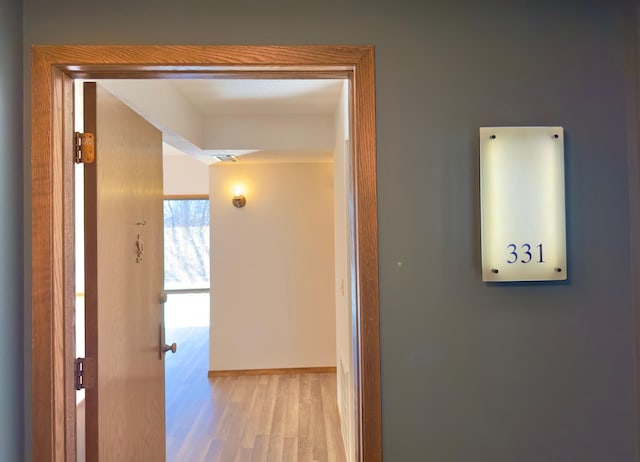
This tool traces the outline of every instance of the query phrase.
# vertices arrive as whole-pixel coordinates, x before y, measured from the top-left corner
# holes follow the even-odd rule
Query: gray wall
[[[627,99],[631,98],[625,67],[624,15],[616,3],[593,0],[537,1],[384,1],[330,0],[310,2],[293,0],[153,1],[26,0],[25,7],[25,57],[33,43],[108,44],[374,44],[376,52],[384,457],[386,461],[594,462],[635,460],[636,409],[633,315],[630,274],[629,191],[627,176]],[[566,137],[566,177],[569,279],[566,283],[489,285],[481,283],[479,254],[478,129],[481,125],[564,125]],[[2,161],[14,163],[0,170],[10,198],[19,190],[18,167],[3,151]],[[19,214],[9,207],[1,213]]]
[[[0,0],[0,285],[0,350],[1,354],[0,383],[0,461],[17,462],[22,460],[24,444],[24,403],[23,308],[23,265],[22,170],[23,160],[22,127],[22,6],[20,2],[12,0]]]

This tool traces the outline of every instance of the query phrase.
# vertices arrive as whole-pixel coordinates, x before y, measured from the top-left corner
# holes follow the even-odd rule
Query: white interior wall
[[[334,124],[334,116],[326,114],[253,114],[231,115],[208,115],[204,121],[206,130],[203,136],[203,148],[208,149],[245,149],[268,150],[331,150],[333,146]]]
[[[163,157],[163,189],[165,195],[180,195],[184,196],[203,195],[209,195],[209,170],[208,165],[184,154],[165,154]],[[176,151],[164,144],[163,147],[164,151]]]
[[[211,242],[211,319],[210,370],[232,370],[336,366],[334,278],[333,168],[331,163],[239,164],[214,164],[210,168]],[[235,185],[243,185],[247,202],[244,208],[235,208],[231,202]]]
[[[176,92],[171,82],[164,79],[147,79],[143,81],[137,80],[114,79],[116,80],[101,80],[101,84],[109,91],[144,117],[157,128],[162,131],[165,138],[170,137],[175,141],[181,137],[185,147],[191,145],[201,146],[204,128],[201,116],[195,107],[186,99]],[[180,135],[177,137],[172,137],[173,132]]]
[[[349,82],[344,80],[341,97],[336,109],[335,126],[334,175],[335,270],[336,342],[337,380],[337,399],[341,422],[341,430],[348,462],[355,461],[355,425],[356,419],[354,401],[354,368],[352,322],[352,284],[350,251],[352,247],[351,229],[352,225],[349,203],[350,185],[349,118]]]

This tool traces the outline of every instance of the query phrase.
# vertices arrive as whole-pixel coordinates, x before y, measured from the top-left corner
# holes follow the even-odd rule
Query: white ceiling
[[[333,134],[333,121],[346,82],[342,79],[191,79],[167,80],[100,80],[103,86],[162,131],[165,143],[175,149],[167,149],[169,155],[177,155],[181,152],[207,163],[218,162],[217,155],[236,155],[239,162],[324,162],[332,160]]]
[[[333,114],[342,89],[342,80],[332,79],[309,79],[303,80],[281,79],[249,79],[187,80],[170,80],[170,82],[202,115],[249,114],[255,115],[270,114]]]

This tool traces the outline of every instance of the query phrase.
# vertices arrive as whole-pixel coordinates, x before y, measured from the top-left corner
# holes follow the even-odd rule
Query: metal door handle
[[[177,349],[177,345],[175,342],[170,345],[166,344],[165,344],[162,349],[163,353],[167,353],[169,351],[173,352],[171,353],[176,353]]]
[[[159,359],[162,360],[165,354],[169,351],[176,354],[177,348],[177,344],[173,343],[170,345],[166,344],[165,341],[164,328],[161,323],[159,326],[159,336],[158,351]]]

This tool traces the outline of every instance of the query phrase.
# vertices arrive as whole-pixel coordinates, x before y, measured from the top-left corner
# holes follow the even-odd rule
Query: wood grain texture
[[[32,51],[32,280],[32,351],[33,355],[32,416],[33,457],[40,462],[66,460],[65,433],[65,393],[74,393],[64,389],[64,364],[72,360],[72,353],[64,351],[64,307],[71,302],[64,292],[65,261],[54,257],[66,255],[62,210],[70,206],[73,192],[65,189],[66,175],[62,169],[62,139],[54,136],[53,131],[62,130],[65,108],[54,104],[55,97],[63,100],[61,80],[63,75],[79,78],[128,77],[162,78],[196,76],[200,78],[301,78],[342,77],[350,79],[353,87],[352,136],[354,140],[354,209],[357,232],[357,301],[354,314],[358,372],[359,440],[360,453],[357,460],[381,461],[381,429],[379,319],[375,126],[374,56],[372,47],[359,46],[35,46]]]
[[[61,81],[64,108],[62,112],[64,117],[63,121],[62,138],[63,176],[62,180],[65,193],[62,198],[64,205],[62,213],[65,228],[63,249],[64,275],[63,285],[64,321],[63,339],[64,345],[64,356],[74,356],[76,351],[75,322],[76,278],[75,257],[74,253],[75,245],[75,210],[74,195],[69,193],[74,191],[75,185],[75,165],[73,160],[74,140],[74,122],[73,118],[74,96],[74,89],[73,80],[67,75],[62,75]],[[63,393],[61,399],[65,400],[65,452],[67,459],[76,460],[76,400],[73,393]],[[64,361],[65,390],[75,388],[75,363],[71,361]]]
[[[162,133],[95,82],[85,83],[84,102],[85,131],[94,133],[96,138],[96,158],[94,163],[85,165],[85,220],[86,342],[86,356],[97,360],[97,385],[86,390],[86,461],[161,461],[165,459],[164,394],[164,366],[158,355],[159,340],[163,317],[160,295],[163,286]],[[140,258],[136,253],[136,242],[139,237],[144,243],[144,252]]]
[[[98,236],[97,232],[98,214],[97,201],[98,203],[97,188],[93,187],[97,181],[97,171],[95,165],[83,166],[84,190],[84,235],[85,299],[84,305],[85,311],[85,356],[99,360],[96,342],[92,340],[88,345],[86,339],[97,339],[99,335],[97,311],[98,301],[98,260]],[[97,128],[96,85],[83,85],[83,124],[85,132],[95,133]],[[99,420],[90,416],[97,416],[99,409],[98,404],[100,396],[100,389],[94,389],[91,398],[87,403],[85,391],[85,415],[84,431],[85,437],[99,434]],[[85,458],[93,459],[97,458],[99,449],[97,440],[93,438],[90,442],[85,441]]]
[[[354,79],[354,93],[353,128],[356,146],[352,154],[356,172],[355,187],[356,216],[358,269],[356,275],[358,297],[357,310],[358,322],[354,324],[354,330],[359,327],[359,336],[355,331],[353,337],[359,339],[357,364],[359,365],[357,373],[359,389],[355,395],[359,397],[360,415],[360,446],[362,453],[359,459],[365,461],[382,461],[381,407],[379,321],[378,240],[377,217],[375,109],[375,68],[373,50],[369,49],[356,68]]]
[[[33,460],[54,461],[60,460],[59,454],[64,455],[65,448],[53,437],[57,423],[56,414],[64,409],[64,403],[56,400],[58,390],[64,386],[64,379],[54,376],[54,360],[64,361],[64,353],[52,349],[54,330],[54,311],[63,310],[62,306],[54,303],[54,271],[63,271],[59,264],[54,264],[53,219],[53,157],[54,153],[51,139],[54,114],[52,110],[52,94],[56,79],[46,59],[34,53],[32,61],[32,73],[40,77],[32,79],[32,186],[32,376],[32,422]],[[64,230],[58,229],[58,234]]]
[[[208,462],[212,461],[229,462],[271,461],[312,462],[342,462],[346,460],[340,432],[340,424],[337,406],[335,373],[319,373],[206,377],[209,331],[207,327],[167,328],[167,338],[180,344],[177,354],[167,358],[166,388],[167,392],[167,462]]]
[[[336,366],[330,366],[328,367],[314,367],[292,368],[282,368],[260,369],[232,370],[209,370],[207,376],[212,377],[238,376],[247,375],[276,375],[299,374],[306,374],[313,373],[317,374],[322,373],[336,373]]]
[[[64,177],[64,161],[53,166],[53,212],[54,228],[66,230],[64,196],[66,184]],[[57,407],[55,417],[56,426],[54,433],[55,444],[57,447],[64,446],[66,452],[66,404],[64,387],[59,387],[54,390],[54,400],[63,405]],[[65,312],[64,308],[53,313],[53,341],[51,346],[57,357],[65,355]],[[63,159],[65,145],[63,141],[67,116],[54,118],[53,134],[56,150],[55,157]],[[53,295],[55,304],[64,307],[66,264],[54,272],[54,288]],[[64,79],[62,73],[57,73],[55,81],[56,90],[54,95],[54,112],[61,114],[65,113]],[[64,262],[65,251],[64,246],[66,242],[65,234],[55,234],[53,238],[53,260]],[[54,377],[66,384],[65,361],[54,361]],[[60,460],[62,454],[58,454],[56,458]]]
[[[37,52],[48,62],[74,74],[78,77],[106,78],[137,77],[163,78],[177,74],[185,74],[189,76],[214,77],[237,75],[252,78],[317,78],[319,73],[344,77],[372,51],[371,47],[351,46],[230,46],[37,46]]]

